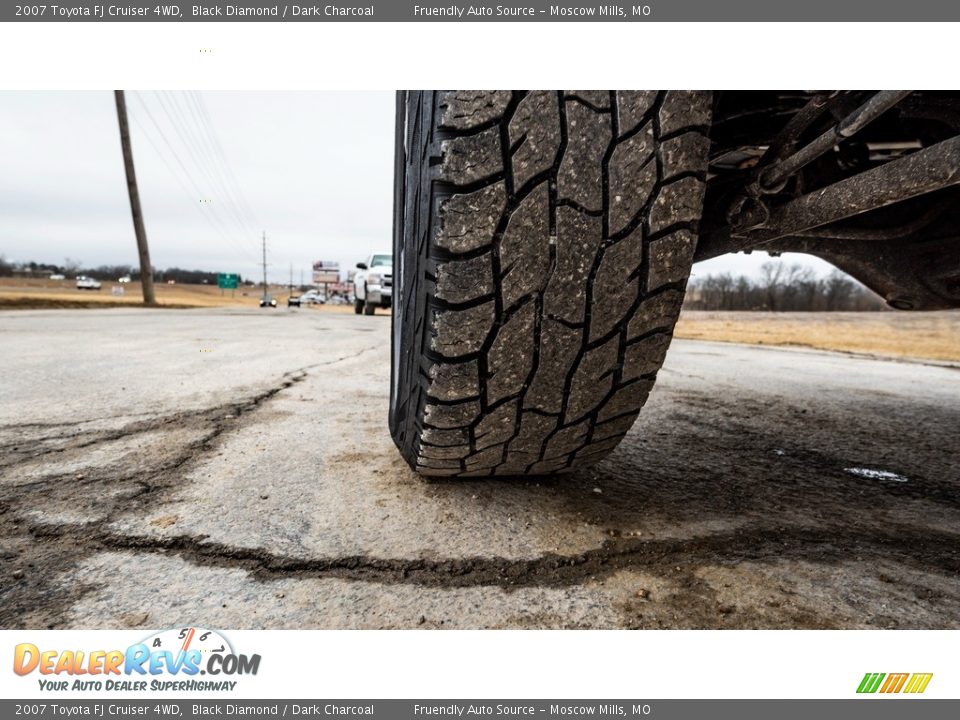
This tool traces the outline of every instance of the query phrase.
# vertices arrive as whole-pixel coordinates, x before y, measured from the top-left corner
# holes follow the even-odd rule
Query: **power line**
[[[193,158],[195,163],[206,176],[215,192],[215,187],[218,183],[224,191],[224,206],[228,213],[232,213],[244,238],[250,241],[254,234],[245,223],[229,193],[225,185],[210,168],[216,168],[215,160],[201,141],[202,133],[198,127],[195,133],[194,127],[195,123],[191,122],[186,112],[181,109],[179,99],[172,93],[168,92],[167,96],[173,114],[167,110],[162,98],[158,95],[162,107]],[[176,114],[176,121],[172,115]]]
[[[169,91],[158,91],[153,93],[156,106],[167,122],[162,125],[142,95],[135,94],[139,103],[166,149],[159,148],[144,125],[134,116],[135,121],[184,192],[191,195],[187,185],[192,186],[201,202],[198,209],[225,240],[250,259],[259,254],[257,231],[252,228],[260,224],[228,160],[205,103],[197,92],[185,92],[179,95]],[[172,134],[165,131],[164,126],[172,130]],[[209,186],[204,191],[200,186]]]
[[[217,224],[221,231],[232,245],[249,258],[254,258],[255,254],[252,247],[238,244],[224,219],[220,215],[216,207],[210,201],[210,193],[201,190],[189,169],[158,122],[142,97],[137,97],[175,159],[196,191],[198,200],[202,199],[207,201],[203,206],[207,213]],[[167,116],[181,140],[183,141],[182,131],[174,124],[171,116],[161,101],[161,108]],[[185,145],[186,149],[196,161],[189,147]]]
[[[210,183],[212,190],[218,183],[218,179],[210,167],[216,168],[216,160],[209,152],[201,141],[202,131],[199,127],[195,130],[186,112],[181,109],[179,100],[172,92],[166,92],[169,109],[161,96],[156,94],[161,107],[197,166],[207,178]],[[235,201],[232,197],[224,182],[220,179],[219,183],[224,192],[224,206],[237,222],[243,239],[253,245],[254,232],[245,221]]]
[[[204,100],[197,92],[193,90],[192,97],[208,129],[211,138],[223,165],[237,195],[252,221],[254,227],[261,226],[259,219],[243,192],[239,182],[228,161],[222,145],[214,129],[213,123]]]
[[[170,140],[144,100],[138,93],[134,93],[150,121],[157,131],[173,159],[180,168],[189,183],[194,188],[197,200],[192,202],[210,222],[214,224],[224,238],[238,250],[245,255],[253,262],[257,262],[249,249],[233,240],[222,219],[213,207],[206,206],[209,212],[205,213],[200,209],[199,200],[205,197],[205,193],[201,190],[196,181]],[[147,135],[148,139],[154,147],[174,176],[177,178],[177,174],[166,160],[165,155]],[[139,126],[143,128],[142,124],[135,118]]]
[[[200,135],[208,147],[213,161],[213,166],[228,197],[238,210],[248,231],[252,231],[252,227],[259,225],[249,203],[243,195],[235,176],[230,167],[209,116],[205,114],[200,102],[197,92],[185,92],[185,102],[191,114],[201,131]],[[229,187],[231,178],[233,182],[233,188]]]
[[[158,146],[145,127],[136,115],[132,115],[134,122],[141,131],[143,135],[161,160],[170,172],[172,176],[187,197],[191,206],[195,207],[197,211],[210,225],[227,243],[231,242],[229,238],[222,227],[213,221],[210,215],[204,213],[200,206],[196,201],[194,195],[191,191],[165,155]],[[251,256],[250,260],[255,260]]]

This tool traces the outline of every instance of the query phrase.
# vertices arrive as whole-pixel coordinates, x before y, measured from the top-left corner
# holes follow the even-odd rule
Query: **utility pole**
[[[266,251],[266,235],[264,230],[262,237],[262,255],[263,277],[263,300],[267,301],[267,274]]]
[[[153,281],[153,275],[134,166],[124,91],[116,90],[115,95],[122,150],[133,222],[139,254],[140,274],[144,304],[150,306],[157,304]]]
[[[293,283],[293,270],[292,263],[291,261],[289,272],[289,293],[292,297]]]

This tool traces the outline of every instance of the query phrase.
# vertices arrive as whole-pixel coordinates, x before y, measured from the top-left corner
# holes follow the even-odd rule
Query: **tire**
[[[364,301],[360,299],[355,299],[354,308],[355,314],[362,314],[364,307]]]
[[[376,305],[369,301],[366,301],[363,308],[363,314],[366,316],[370,316],[375,315]]]
[[[651,389],[671,339],[692,263],[705,187],[712,96],[706,92],[402,92],[398,94],[394,250],[395,263],[390,428],[395,443],[413,469],[428,476],[540,475],[567,472],[590,465],[611,452],[634,422]]]

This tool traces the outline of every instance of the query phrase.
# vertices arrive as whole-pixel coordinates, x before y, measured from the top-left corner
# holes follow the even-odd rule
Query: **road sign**
[[[237,274],[218,273],[218,287],[221,289],[235,289],[238,287],[239,277]]]
[[[335,283],[339,281],[339,274],[340,272],[339,263],[335,261],[318,261],[313,264],[313,284]]]

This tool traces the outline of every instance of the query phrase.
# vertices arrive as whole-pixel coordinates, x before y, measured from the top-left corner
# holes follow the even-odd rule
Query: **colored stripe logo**
[[[871,694],[875,693],[888,694],[904,693],[909,694],[919,694],[924,692],[933,676],[933,673],[871,673],[867,672],[864,676],[856,691],[859,694]]]

